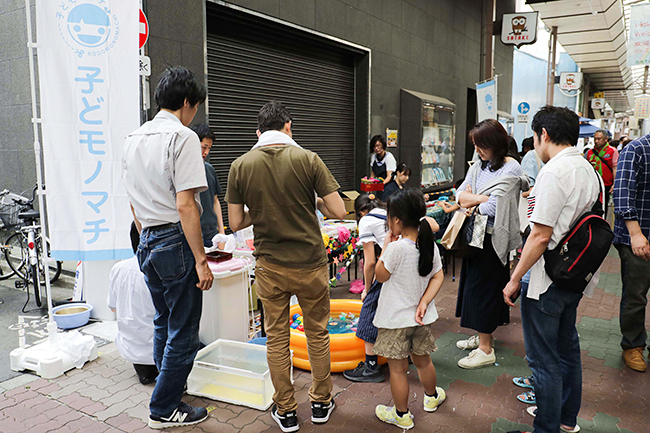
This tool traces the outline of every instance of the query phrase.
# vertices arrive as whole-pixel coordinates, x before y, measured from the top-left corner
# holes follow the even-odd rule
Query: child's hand
[[[389,231],[386,235],[383,247],[383,250],[387,249],[386,248],[390,243],[395,241],[398,240],[398,237],[393,235],[392,231]]]
[[[426,313],[428,307],[429,306],[422,302],[420,302],[416,310],[415,317],[416,322],[421,325],[424,325],[423,320],[424,317]]]
[[[367,291],[364,289],[361,294],[361,302],[362,300],[362,303],[367,295]]]

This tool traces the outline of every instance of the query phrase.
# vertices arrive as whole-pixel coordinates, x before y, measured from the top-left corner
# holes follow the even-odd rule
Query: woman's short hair
[[[492,151],[492,161],[481,161],[482,168],[486,168],[489,162],[491,172],[501,168],[505,164],[505,159],[509,152],[509,136],[501,123],[494,119],[486,119],[475,125],[469,133],[469,137],[472,144],[482,149],[486,149]]]
[[[385,150],[387,147],[386,141],[382,135],[374,135],[370,140],[369,148],[371,154],[374,153],[374,148],[377,141],[378,141],[382,144],[382,148]]]

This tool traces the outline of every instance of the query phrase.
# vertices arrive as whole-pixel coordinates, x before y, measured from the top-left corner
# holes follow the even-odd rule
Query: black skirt
[[[456,317],[461,317],[460,326],[472,329],[478,332],[490,334],[495,331],[497,327],[509,323],[509,308],[503,299],[503,291],[510,278],[508,262],[504,267],[493,248],[491,236],[486,233],[483,250],[477,256],[470,258],[463,258],[460,278],[456,311]]]

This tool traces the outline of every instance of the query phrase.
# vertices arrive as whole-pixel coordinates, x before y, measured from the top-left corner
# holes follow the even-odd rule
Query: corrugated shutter
[[[291,112],[293,119],[292,130],[294,139],[302,146],[319,154],[344,190],[354,188],[355,92],[355,74],[353,54],[334,49],[330,46],[295,34],[269,21],[256,22],[240,13],[208,4],[207,66],[208,70],[208,119],[216,138],[208,160],[215,168],[220,182],[225,191],[228,173],[231,163],[256,143],[257,112],[267,101],[276,100],[283,102]]]

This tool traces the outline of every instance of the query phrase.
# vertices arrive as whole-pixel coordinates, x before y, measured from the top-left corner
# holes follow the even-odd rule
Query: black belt
[[[152,231],[158,231],[176,227],[179,223],[166,223],[168,224],[164,224],[155,226],[148,227],[149,230]]]

